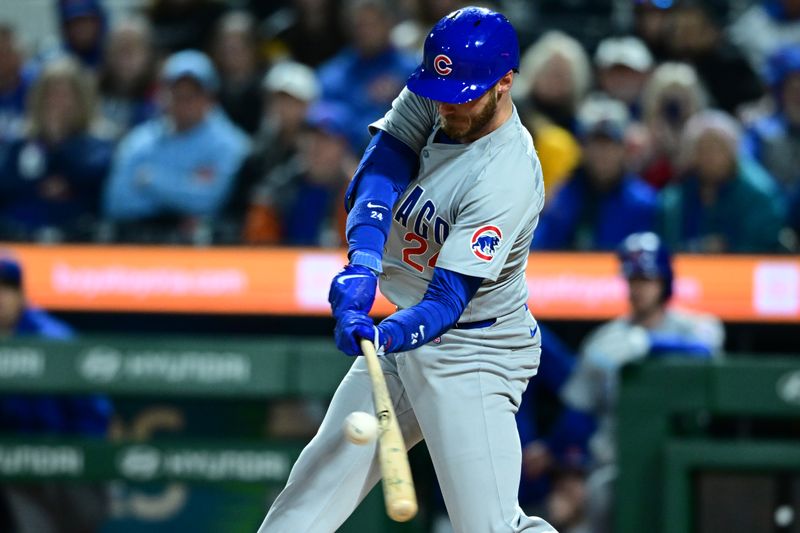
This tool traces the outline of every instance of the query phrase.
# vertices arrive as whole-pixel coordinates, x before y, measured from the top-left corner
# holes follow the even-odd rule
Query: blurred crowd
[[[606,533],[615,468],[612,439],[619,368],[630,361],[665,353],[712,359],[719,356],[725,333],[716,318],[668,310],[674,279],[669,251],[706,253],[798,253],[800,243],[800,0],[570,0],[502,0],[488,5],[508,14],[518,31],[523,55],[514,84],[514,101],[533,139],[543,167],[547,200],[531,247],[543,250],[620,250],[621,271],[630,288],[627,314],[594,330],[575,354],[545,327],[540,377],[531,383],[518,416],[524,459],[520,503],[570,533]],[[60,25],[58,45],[26,42],[0,10],[0,241],[225,245],[344,246],[345,211],[341,197],[369,139],[367,126],[386,112],[420,59],[425,33],[439,18],[463,5],[459,0],[141,0],[132,11],[116,18],[102,0],[51,0]],[[0,430],[106,435],[112,408],[104,397],[28,398],[6,395],[0,398]],[[34,504],[53,509],[52,523],[102,523],[106,494],[93,486],[77,496],[59,492],[38,493],[0,486],[0,531],[42,532],[44,512],[22,513]],[[0,256],[0,340],[14,336],[66,339],[75,335],[67,326],[25,302],[20,264]],[[66,521],[60,514],[72,497],[85,503],[73,507],[102,511]],[[538,404],[558,407],[550,417],[533,409]]]
[[[369,138],[367,125],[384,114],[418,62],[426,30],[441,17],[463,4],[457,0],[285,0],[281,3],[240,0],[144,0],[124,16],[113,17],[101,0],[52,0],[61,29],[58,46],[25,43],[0,12],[0,241],[341,246],[345,214],[341,196]],[[656,231],[674,251],[775,253],[797,251],[800,226],[800,1],[638,0],[627,2],[533,2],[505,0],[489,5],[507,13],[519,31],[523,57],[514,86],[515,102],[534,139],[544,173],[548,201],[533,243],[534,249],[611,250],[633,231]]]

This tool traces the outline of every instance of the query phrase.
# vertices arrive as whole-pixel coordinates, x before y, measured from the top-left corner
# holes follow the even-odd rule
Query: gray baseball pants
[[[540,518],[526,516],[517,503],[521,464],[521,449],[514,416],[529,379],[535,375],[539,362],[541,337],[535,322],[526,309],[520,309],[500,318],[490,327],[468,330],[452,329],[443,335],[439,343],[431,342],[413,351],[380,357],[400,425],[408,449],[425,438],[455,533],[556,533],[554,528]],[[345,418],[353,411],[374,412],[370,380],[363,358],[358,358],[337,389],[319,431],[303,451],[292,469],[286,486],[273,504],[257,533],[334,533],[381,478],[376,443],[358,447],[345,440],[341,429]]]

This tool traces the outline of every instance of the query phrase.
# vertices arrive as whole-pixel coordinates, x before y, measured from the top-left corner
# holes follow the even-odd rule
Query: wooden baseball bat
[[[407,452],[379,360],[372,342],[361,338],[360,345],[366,361],[373,388],[373,394],[376,413],[379,424],[379,458],[382,477],[382,483],[387,514],[393,521],[404,522],[410,520],[416,515],[418,508]]]

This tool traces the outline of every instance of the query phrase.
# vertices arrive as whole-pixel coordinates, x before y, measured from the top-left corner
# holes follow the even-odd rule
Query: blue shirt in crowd
[[[30,238],[29,233],[46,226],[58,227],[67,232],[85,216],[94,217],[98,212],[100,194],[111,163],[113,152],[113,142],[86,134],[72,137],[56,145],[45,145],[34,140],[20,139],[5,145],[0,144],[0,224],[19,236]],[[47,180],[53,178],[62,183],[55,190],[51,189]]]
[[[249,142],[245,134],[234,125],[221,110],[215,109],[199,124],[188,131],[176,132],[168,119],[163,118],[153,119],[132,130],[120,143],[104,198],[104,211],[109,218],[117,220],[138,220],[168,214],[192,216],[213,216],[223,207],[233,184],[235,176],[249,149]]]
[[[21,70],[20,75],[19,83],[11,89],[4,92],[0,92],[0,142],[9,142],[22,137],[24,130],[25,112],[28,93],[34,82],[36,77],[36,71],[32,66],[27,66]]]
[[[363,58],[354,48],[347,48],[319,67],[318,74],[322,89],[323,100],[331,100],[346,105],[354,118],[351,135],[354,148],[359,152],[369,142],[368,125],[383,116],[390,107],[393,100],[404,86],[409,75],[416,69],[418,62],[415,57],[394,48],[389,48],[382,53],[370,58]]]
[[[543,250],[565,250],[569,249],[590,250],[611,250],[620,244],[625,237],[635,232],[652,231],[656,222],[657,206],[657,193],[652,187],[634,175],[625,175],[618,185],[603,193],[596,192],[591,186],[584,170],[580,168],[558,191],[542,213],[531,248]]]

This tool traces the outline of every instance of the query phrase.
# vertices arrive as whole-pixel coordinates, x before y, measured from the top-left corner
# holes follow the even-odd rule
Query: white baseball
[[[378,434],[378,422],[376,417],[366,412],[360,411],[356,411],[349,414],[345,420],[343,428],[346,438],[351,442],[355,444],[362,445],[369,443],[375,440]]]

